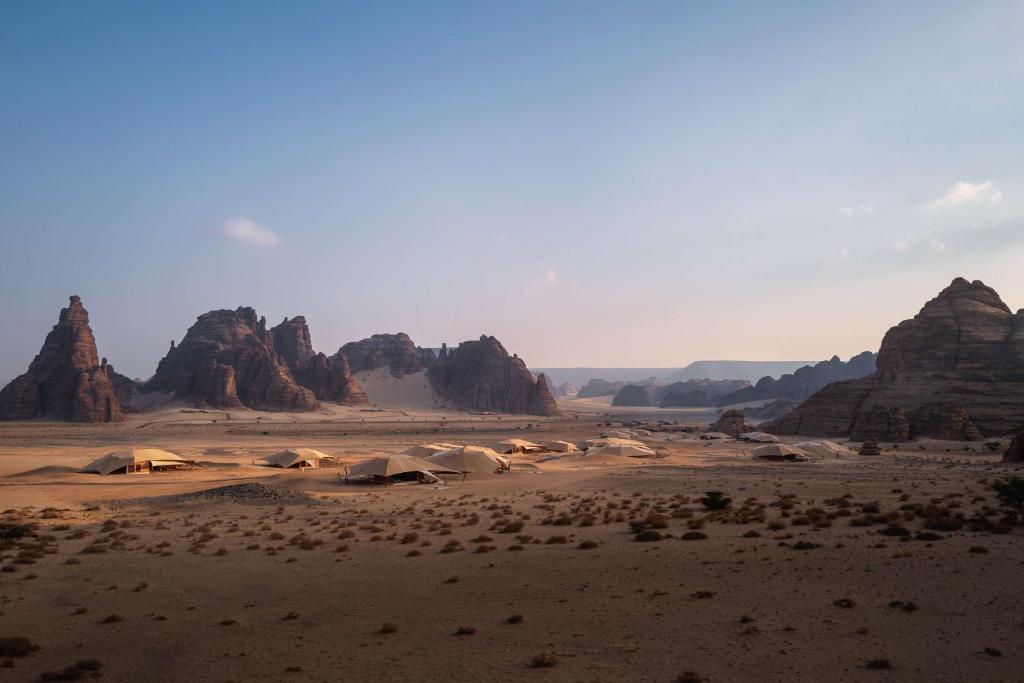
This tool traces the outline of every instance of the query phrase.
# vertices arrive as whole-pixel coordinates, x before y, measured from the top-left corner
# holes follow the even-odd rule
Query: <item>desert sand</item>
[[[0,660],[2,680],[32,681],[80,662],[98,661],[103,680],[219,681],[237,680],[858,681],[1021,680],[1021,535],[943,529],[936,519],[995,506],[990,482],[1014,471],[976,445],[933,442],[908,445],[873,459],[854,455],[790,465],[752,461],[749,443],[699,441],[687,434],[658,432],[642,439],[662,456],[654,459],[514,456],[511,474],[449,478],[448,486],[341,484],[342,467],[287,472],[253,464],[282,447],[316,447],[347,464],[419,443],[487,444],[506,437],[583,441],[639,413],[566,403],[566,417],[542,418],[336,407],[301,415],[247,411],[190,411],[174,406],[117,424],[83,426],[46,422],[0,424],[0,498],[4,521],[33,525],[36,536],[0,549],[0,638],[26,638],[38,650]],[[99,476],[75,472],[92,459],[127,444],[159,447],[202,462],[204,468],[187,472]],[[196,493],[242,483],[270,485],[271,499]],[[728,511],[709,512],[701,501],[707,491],[721,491],[733,501]],[[702,425],[704,414],[646,410],[656,417]]]

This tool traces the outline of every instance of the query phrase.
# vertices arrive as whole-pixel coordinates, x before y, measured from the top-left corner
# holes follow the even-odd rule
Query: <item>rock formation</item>
[[[570,382],[563,382],[556,388],[556,394],[561,397],[575,397],[579,390],[577,386]]]
[[[496,338],[482,335],[479,340],[463,342],[456,349],[450,350],[445,345],[428,370],[427,375],[435,392],[461,410],[478,410],[540,415],[557,415],[560,411],[547,383],[546,376],[542,374],[535,380],[523,361],[516,355],[510,355]]]
[[[307,322],[303,316],[296,316],[281,323],[271,329],[274,349],[286,363],[294,379],[301,385],[313,391],[317,399],[348,405],[357,405],[369,403],[361,385],[352,375],[347,359],[343,354],[337,354],[329,359],[326,354],[314,352]]]
[[[588,381],[577,393],[577,398],[590,398],[611,395],[615,395],[626,383],[619,381],[613,382],[602,379],[595,378]]]
[[[374,370],[383,367],[389,367],[392,375],[398,377],[419,372],[430,366],[436,358],[432,349],[417,347],[408,335],[402,332],[395,334],[376,334],[360,341],[348,343],[341,347],[334,358],[344,355],[352,372],[361,372]]]
[[[716,405],[714,398],[722,394],[729,394],[750,385],[746,380],[710,380],[706,379],[675,382],[667,385],[659,385],[653,379],[639,384],[626,384],[615,395],[611,405],[620,406],[696,407],[707,407]]]
[[[44,417],[81,422],[109,422],[123,420],[122,409],[113,380],[114,372],[105,359],[99,359],[87,312],[78,296],[71,296],[69,306],[61,310],[58,322],[47,335],[39,353],[32,361],[27,372],[14,379],[0,391],[0,419],[29,419]],[[118,381],[126,379],[117,374]]]
[[[1002,463],[1024,463],[1024,432],[1021,432],[1012,439],[1002,458]]]
[[[833,382],[864,377],[874,372],[876,360],[874,352],[865,351],[844,362],[835,356],[828,360],[812,365],[803,366],[790,374],[784,374],[777,379],[767,376],[760,379],[755,386],[741,389],[718,397],[715,403],[720,406],[766,399],[787,399],[795,401],[802,401],[825,386]]]
[[[897,442],[919,437],[967,440],[1012,433],[1024,427],[1024,412],[1020,408],[1024,398],[1024,311],[1012,312],[993,290],[979,281],[969,282],[959,277],[923,307],[916,316],[887,331],[877,357],[877,371],[863,378],[829,384],[784,418],[761,426],[767,431],[783,434],[847,436],[858,441],[869,438]]]
[[[745,423],[744,411],[736,409],[731,409],[723,412],[717,421],[709,427],[708,432],[721,432],[733,437],[753,430]]]
[[[881,451],[877,440],[873,438],[867,438],[862,444],[858,452],[859,455],[868,456],[877,456],[881,454]]]
[[[258,318],[253,308],[241,307],[235,310],[216,310],[201,315],[189,330],[179,346],[172,343],[167,355],[160,361],[156,373],[146,386],[146,390],[172,391],[177,399],[223,408],[246,406],[252,408],[272,410],[313,410],[320,407],[313,391],[297,383],[284,360],[275,352],[273,338],[267,329],[265,318]]]
[[[655,393],[658,387],[654,385],[645,385],[627,384],[620,389],[615,395],[612,401],[611,405],[616,406],[625,406],[632,407],[653,406],[655,398]]]
[[[777,399],[768,402],[757,408],[745,408],[744,410],[746,417],[765,421],[776,420],[789,413],[799,405],[798,402],[787,399]]]

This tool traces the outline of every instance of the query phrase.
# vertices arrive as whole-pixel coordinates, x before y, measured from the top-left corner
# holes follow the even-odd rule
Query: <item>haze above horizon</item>
[[[819,360],[877,349],[883,334],[959,276],[985,281],[1014,309],[1024,306],[1024,172],[1021,167],[1024,46],[1019,38],[1024,5],[1012,2],[794,3],[238,3],[8,3],[0,7],[0,145],[0,288],[5,292],[0,330],[0,385],[24,371],[71,294],[82,295],[102,354],[126,375],[146,377],[201,312],[251,305],[273,325],[285,316],[306,315],[316,348],[327,353],[374,333],[404,331],[423,347],[494,335],[532,367],[682,367],[700,358]]]

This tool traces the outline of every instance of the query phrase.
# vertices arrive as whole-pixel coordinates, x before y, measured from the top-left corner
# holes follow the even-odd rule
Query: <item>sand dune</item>
[[[371,403],[398,409],[430,410],[443,409],[446,404],[432,389],[424,371],[396,378],[386,366],[370,371],[356,373],[355,377],[362,385]]]

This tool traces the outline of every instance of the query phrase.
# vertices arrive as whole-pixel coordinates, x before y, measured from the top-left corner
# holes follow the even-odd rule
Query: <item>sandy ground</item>
[[[386,366],[370,371],[356,373],[355,377],[363,387],[371,403],[396,408],[418,410],[436,410],[445,408],[444,401],[434,392],[426,375],[426,370],[396,378]]]
[[[870,458],[848,455],[827,461],[783,465],[751,461],[744,443],[695,441],[677,433],[645,438],[664,458],[590,463],[586,458],[513,457],[537,471],[450,481],[449,487],[341,485],[336,468],[289,473],[253,465],[252,460],[287,445],[319,448],[349,463],[430,440],[486,444],[507,437],[578,440],[600,434],[609,415],[582,409],[556,419],[342,408],[302,416],[244,411],[196,413],[171,407],[118,425],[84,426],[36,423],[0,425],[0,503],[4,520],[36,525],[36,538],[0,548],[0,638],[27,637],[39,650],[0,662],[0,680],[30,681],[83,660],[99,660],[103,680],[218,681],[374,681],[423,680],[674,681],[686,671],[711,681],[1021,681],[1024,594],[1017,588],[1024,556],[1021,533],[931,529],[942,515],[973,515],[996,503],[988,484],[1015,471],[973,445],[928,443]],[[185,473],[101,477],[72,471],[95,457],[124,444],[159,446],[205,462],[207,469]],[[167,503],[164,497],[246,481],[262,482],[309,495],[309,501],[281,505],[222,502]],[[708,490],[722,491],[733,500],[728,512],[707,512],[700,500]],[[662,540],[639,541],[629,522],[652,524]],[[868,667],[871,660],[888,660],[888,669]]]

